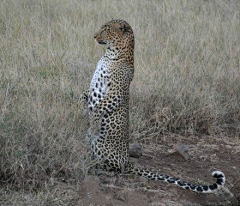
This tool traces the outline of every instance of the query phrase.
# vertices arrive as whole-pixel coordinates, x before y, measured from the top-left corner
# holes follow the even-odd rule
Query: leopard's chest
[[[96,69],[92,78],[89,90],[88,107],[91,108],[92,108],[97,104],[108,94],[109,90],[110,76],[109,67],[110,67],[109,63],[102,58],[98,63]]]

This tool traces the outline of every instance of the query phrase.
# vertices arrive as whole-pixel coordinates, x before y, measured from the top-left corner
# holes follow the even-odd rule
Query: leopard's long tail
[[[224,173],[220,171],[216,171],[212,172],[212,176],[217,179],[216,183],[215,183],[211,185],[197,185],[189,183],[177,178],[162,174],[161,174],[157,172],[153,172],[143,169],[137,167],[130,163],[126,169],[126,173],[132,173],[137,175],[142,176],[148,179],[159,181],[161,180],[169,183],[174,184],[184,189],[186,189],[199,193],[214,193],[224,186],[225,182],[225,177]]]

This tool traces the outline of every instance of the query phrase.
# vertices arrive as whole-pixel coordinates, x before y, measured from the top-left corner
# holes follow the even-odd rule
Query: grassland
[[[132,139],[145,138],[170,134],[199,135],[213,135],[224,134],[230,138],[239,137],[240,131],[240,0],[214,0],[150,1],[140,0],[116,1],[106,0],[102,1],[74,0],[1,0],[0,5],[0,184],[9,189],[1,193],[1,198],[14,205],[22,201],[31,204],[31,197],[17,194],[35,194],[35,201],[41,205],[54,203],[57,197],[51,190],[51,183],[55,180],[65,181],[75,187],[82,179],[88,168],[87,155],[83,140],[88,124],[86,116],[80,111],[79,96],[87,88],[97,62],[105,49],[94,42],[93,35],[102,24],[112,19],[124,19],[132,25],[135,35],[135,76],[131,86],[130,109],[131,116],[130,123]],[[64,192],[63,202],[68,200],[68,194]]]

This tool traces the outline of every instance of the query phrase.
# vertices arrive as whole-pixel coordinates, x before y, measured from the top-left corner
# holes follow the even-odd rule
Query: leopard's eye
[[[106,30],[104,28],[101,32],[102,35],[105,35],[106,34]]]

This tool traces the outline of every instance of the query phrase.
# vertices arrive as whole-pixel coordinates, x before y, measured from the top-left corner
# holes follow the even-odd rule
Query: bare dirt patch
[[[213,137],[205,136],[199,137],[193,136],[189,137],[175,136],[168,136],[163,140],[142,140],[143,151],[143,155],[138,162],[141,166],[159,171],[166,174],[176,176],[193,183],[207,183],[211,184],[215,181],[211,176],[212,171],[218,169],[224,172],[227,178],[226,187],[232,193],[233,197],[226,191],[221,194],[216,195],[212,194],[199,194],[182,189],[163,182],[157,182],[146,180],[140,177],[135,177],[131,175],[117,176],[110,177],[106,175],[94,176],[89,176],[81,183],[80,196],[84,205],[240,205],[240,174],[240,161],[239,157],[240,153],[240,149],[239,140],[222,137]],[[177,149],[180,144],[184,144],[186,149],[186,156],[180,154]]]

